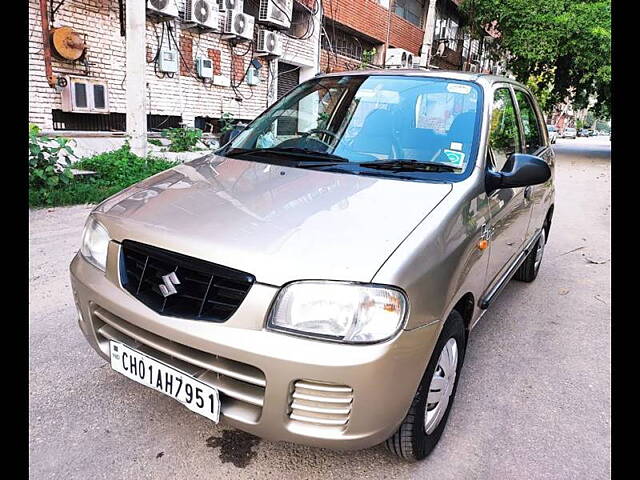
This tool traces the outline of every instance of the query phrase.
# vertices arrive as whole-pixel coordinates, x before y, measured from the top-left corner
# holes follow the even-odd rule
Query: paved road
[[[68,263],[77,249],[88,207],[75,207],[30,212],[30,473],[33,479],[140,478],[213,479],[224,478],[259,479],[362,478],[479,479],[601,479],[610,478],[610,380],[611,376],[610,305],[610,145],[607,137],[559,140],[555,148],[558,155],[556,214],[540,275],[534,284],[511,282],[472,334],[458,392],[446,430],[438,447],[426,461],[408,465],[391,457],[381,446],[358,452],[338,452],[260,440],[197,416],[172,400],[114,373],[87,345],[77,327],[68,277]]]

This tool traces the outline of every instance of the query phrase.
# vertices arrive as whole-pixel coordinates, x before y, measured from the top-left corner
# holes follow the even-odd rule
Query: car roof
[[[521,83],[512,78],[496,75],[474,72],[470,72],[454,70],[428,69],[424,68],[401,69],[371,69],[337,72],[325,74],[320,74],[315,78],[322,77],[352,76],[366,75],[371,76],[398,75],[439,78],[445,78],[454,80],[471,81],[488,85],[495,83],[510,83],[524,87]]]

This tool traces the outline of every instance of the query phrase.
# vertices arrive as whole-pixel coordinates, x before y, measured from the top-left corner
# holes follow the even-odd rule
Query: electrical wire
[[[319,5],[318,7],[319,0],[316,0],[315,7],[313,11],[304,5],[300,4],[300,5],[311,14],[307,18],[307,27],[305,33],[299,37],[291,34],[284,30],[283,33],[287,37],[299,40],[305,40],[311,38],[315,32],[315,25],[313,19],[319,10]],[[302,22],[292,22],[292,15],[290,15],[274,0],[270,0],[277,9],[281,11],[291,26],[292,25],[302,24]]]
[[[202,79],[195,74],[194,73],[192,67],[187,63],[177,42],[170,26],[169,26],[168,30],[170,39],[174,41],[173,42],[178,52],[180,58],[188,73],[194,78],[199,81]]]
[[[149,63],[154,63],[154,73],[157,78],[164,79],[166,75],[165,72],[160,72],[161,76],[158,72],[158,63],[160,55],[161,50],[164,43],[165,29],[165,22],[162,22],[162,32],[159,38],[157,34],[157,29],[155,23],[153,23],[154,32],[156,36],[157,44],[156,54],[151,61],[146,61]]]
[[[234,83],[234,66],[235,64],[234,57],[244,57],[251,49],[251,59],[253,60],[254,55],[255,51],[255,44],[253,40],[251,40],[247,49],[244,54],[240,55],[235,55],[233,51],[233,46],[231,42],[228,43],[231,56],[231,66],[230,85],[236,95],[236,97],[245,100],[251,99],[254,95],[253,88],[250,88],[252,94],[248,97],[246,97],[240,93],[239,88],[244,81],[249,70],[252,66],[250,61],[245,70],[244,74],[238,83]]]

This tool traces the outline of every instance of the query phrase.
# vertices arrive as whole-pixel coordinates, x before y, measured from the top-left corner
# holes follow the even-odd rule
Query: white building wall
[[[221,75],[231,78],[231,45],[217,33],[201,33],[191,30],[185,30],[179,19],[171,22],[175,39],[181,48],[181,37],[192,38],[192,55],[183,54],[192,71],[190,75],[181,75],[179,71],[172,77],[158,78],[154,72],[154,63],[147,63],[145,101],[147,113],[159,115],[180,115],[187,125],[192,126],[196,116],[219,118],[223,112],[229,112],[239,119],[252,119],[267,106],[268,69],[277,70],[277,60],[267,62],[264,57],[258,57],[263,66],[259,71],[261,82],[256,86],[252,87],[243,82],[237,89],[243,101],[236,101],[236,94],[231,87],[204,85],[200,79],[195,78],[195,58],[199,55],[208,57],[209,49],[219,50]],[[50,27],[70,26],[85,36],[88,49],[89,77],[104,79],[108,81],[110,112],[125,113],[125,38],[120,36],[119,6],[117,0],[66,0],[55,15],[55,21]],[[37,124],[46,130],[53,130],[51,110],[62,108],[60,94],[48,85],[45,74],[39,6],[38,0],[29,0],[29,122]],[[303,66],[315,74],[319,27],[311,38],[305,41],[283,37],[285,56],[292,63]],[[148,16],[146,24],[147,57],[155,55],[158,42],[155,36],[161,34],[161,24],[154,23]],[[71,74],[85,76],[85,67],[79,63],[73,64],[52,58],[53,75]],[[241,43],[232,49],[238,54],[245,53],[248,43]],[[249,51],[243,60],[245,70],[252,57]],[[164,44],[176,48],[165,32]],[[184,9],[185,0],[177,0],[179,11]],[[244,11],[248,10],[247,6],[257,0],[246,0]]]

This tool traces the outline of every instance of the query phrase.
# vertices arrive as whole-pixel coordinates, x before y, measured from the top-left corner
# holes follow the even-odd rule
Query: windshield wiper
[[[321,160],[324,162],[330,162],[337,163],[348,162],[349,160],[343,157],[326,152],[323,152],[305,148],[293,147],[274,147],[270,148],[242,149],[239,148],[230,150],[223,156],[234,157],[249,155],[258,155],[262,154],[273,155],[277,155],[296,156],[296,160],[300,162],[306,162],[312,160]]]
[[[396,159],[392,160],[386,160],[366,162],[359,162],[358,165],[363,167],[375,169],[397,171],[429,171],[452,172],[459,170],[458,168],[445,164],[433,162],[423,162],[412,159]]]

